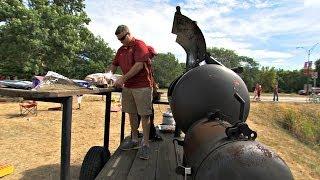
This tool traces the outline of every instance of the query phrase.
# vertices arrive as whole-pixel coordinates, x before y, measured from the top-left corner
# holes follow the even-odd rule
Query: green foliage
[[[304,142],[309,143],[313,145],[320,144],[320,123],[319,121],[320,115],[308,110],[299,111],[295,110],[286,110],[283,115],[283,119],[280,121],[284,128],[288,130],[293,133],[296,137]]]
[[[258,80],[259,68],[258,69],[259,64],[251,58],[244,56],[240,56],[239,58],[241,63],[243,66],[244,70],[242,74],[240,74],[240,75],[247,86],[247,87],[249,91],[253,91],[255,86],[255,84]]]
[[[285,70],[280,69],[280,70],[277,71],[277,78],[279,86],[283,92],[290,93],[297,92],[302,89],[303,89],[305,82],[306,84],[308,79],[305,75],[304,76],[302,71],[294,70],[293,71]]]
[[[154,70],[154,74],[156,82],[159,83],[159,87],[163,88],[164,87],[169,87],[170,83],[176,78],[184,72],[185,65],[183,68],[182,66],[184,65],[180,65],[178,61],[173,54],[169,53],[166,54],[160,53],[155,57],[154,56],[153,61],[152,63]]]
[[[209,51],[210,55],[226,66],[226,67],[231,68],[240,66],[240,59],[238,55],[232,50],[221,48],[214,47],[212,48],[208,48],[207,51],[208,53]]]
[[[109,48],[107,43],[100,37],[95,37],[91,34],[90,36],[87,40],[83,50],[77,60],[72,63],[74,63],[70,69],[70,76],[74,78],[83,79],[86,75],[95,73],[100,72],[104,72],[106,67],[110,65],[112,60],[114,57],[114,51],[110,48]]]
[[[259,70],[259,64],[253,59],[249,57],[237,55],[234,51],[222,48],[218,48],[214,47],[207,50],[211,55],[213,57],[219,61],[226,66],[230,68],[241,66],[244,68],[244,73],[239,74],[242,78],[247,86],[248,90],[253,91],[256,83],[262,84],[263,90],[265,92],[273,92],[273,87],[277,82],[281,91],[282,92],[290,93],[294,92],[298,92],[298,90],[303,89],[304,84],[308,83],[312,83],[308,78],[304,76],[302,71],[295,70],[293,71],[284,70],[280,69],[276,71],[274,67],[263,67]],[[316,69],[320,72],[320,60],[316,62]]]
[[[262,85],[262,90],[265,92],[271,92],[273,91],[273,87],[276,82],[276,72],[273,66],[272,68],[266,67],[262,67],[260,71],[259,71],[257,84],[258,83]]]
[[[114,53],[102,39],[98,37],[97,38],[89,31],[85,25],[90,21],[83,9],[84,5],[83,0],[56,0],[52,1],[46,0],[29,0],[27,6],[20,1],[16,0],[6,0],[0,2],[0,20],[6,24],[0,26],[0,57],[1,61],[0,65],[0,74],[3,75],[17,76],[21,79],[30,79],[33,75],[44,74],[48,71],[54,71],[72,78],[79,78],[84,77],[87,72],[98,71],[102,71],[112,58]]]

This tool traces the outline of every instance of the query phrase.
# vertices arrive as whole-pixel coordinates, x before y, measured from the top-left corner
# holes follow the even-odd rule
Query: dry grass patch
[[[320,179],[320,154],[318,149],[319,145],[316,146],[312,145],[313,146],[307,145],[307,141],[303,141],[299,140],[293,132],[283,129],[283,128],[280,122],[284,121],[285,113],[288,110],[292,111],[297,112],[302,109],[306,110],[311,111],[319,112],[318,105],[313,104],[275,103],[260,103],[252,103],[250,115],[248,119],[248,123],[250,127],[258,132],[258,141],[262,142],[270,147],[280,155],[286,162],[290,168],[293,173],[295,179]]]

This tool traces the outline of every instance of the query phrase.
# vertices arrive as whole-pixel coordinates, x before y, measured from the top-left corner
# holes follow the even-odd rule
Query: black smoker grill
[[[184,141],[174,140],[175,145],[182,145],[184,150],[184,156],[183,160],[179,161],[176,171],[184,175],[189,174],[192,179],[203,180],[203,179],[218,180],[226,180],[230,179],[235,180],[288,180],[293,178],[290,170],[284,161],[275,153],[270,150],[264,145],[256,141],[257,133],[251,130],[245,122],[249,114],[250,104],[249,94],[246,86],[243,81],[233,70],[240,70],[237,68],[232,70],[225,67],[219,62],[212,58],[206,51],[206,44],[202,33],[196,23],[187,17],[181,14],[179,6],[177,9],[174,19],[172,33],[177,35],[177,41],[185,50],[187,54],[186,71],[185,73],[172,82],[168,90],[168,97],[170,105],[176,124],[185,134]],[[205,61],[205,65],[198,65]]]

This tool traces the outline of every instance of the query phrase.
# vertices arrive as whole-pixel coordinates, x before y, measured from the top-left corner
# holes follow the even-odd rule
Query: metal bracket
[[[190,175],[191,175],[191,167],[185,167],[181,165],[180,164],[177,168],[176,166],[176,173],[179,174],[184,175],[184,179],[187,180],[187,176]]]
[[[188,175],[191,175],[192,170],[191,167],[187,167],[183,166],[183,163],[180,156],[179,155],[177,148],[178,145],[182,146],[184,145],[184,141],[177,139],[173,139],[174,148],[175,150],[176,162],[177,166],[175,170],[177,174],[183,175],[185,180],[186,180]]]

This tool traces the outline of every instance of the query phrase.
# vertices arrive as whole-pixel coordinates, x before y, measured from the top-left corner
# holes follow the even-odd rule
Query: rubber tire
[[[110,159],[110,154],[109,150],[105,149],[104,147],[98,146],[94,146],[90,148],[86,155],[84,159],[81,167],[79,179],[82,180],[94,180],[96,176],[97,176],[104,166],[106,162]]]

